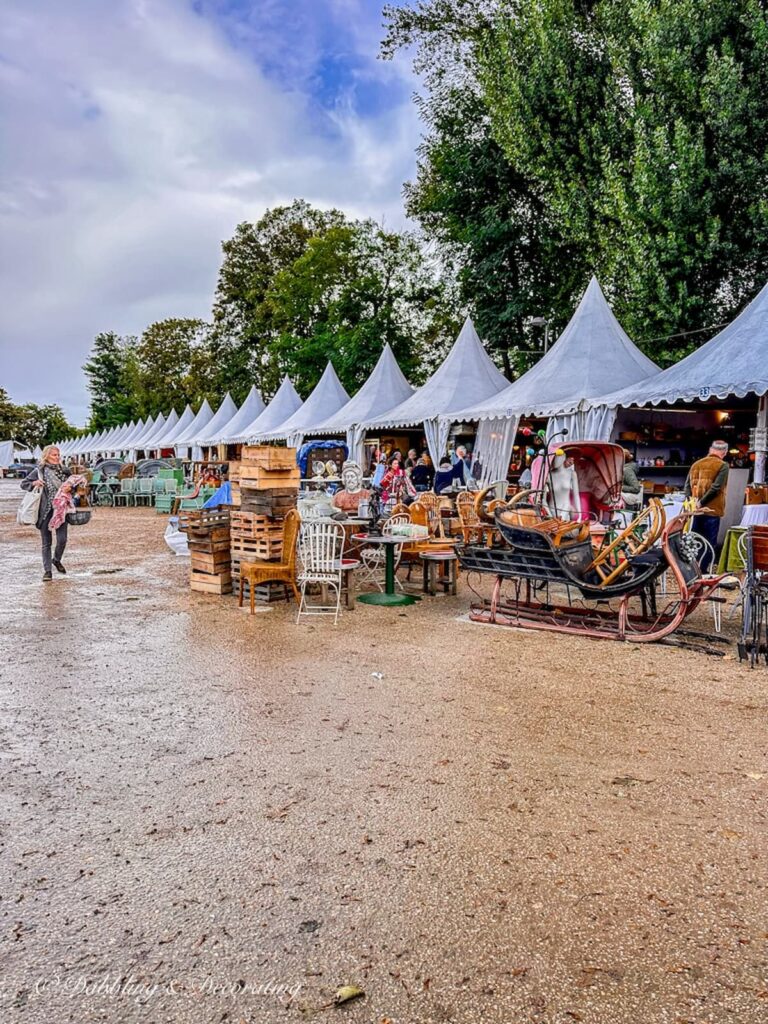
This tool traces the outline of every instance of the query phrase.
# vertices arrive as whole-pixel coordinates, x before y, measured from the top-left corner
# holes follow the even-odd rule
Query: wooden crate
[[[228,472],[228,478],[231,483],[239,481],[240,465],[240,461],[230,461],[228,464],[229,467]]]
[[[297,490],[287,488],[271,489],[262,489],[241,487],[241,510],[257,515],[282,519],[289,510],[296,507],[298,494]]]
[[[279,560],[282,554],[282,531],[277,534],[270,534],[255,538],[231,538],[231,555],[245,561],[272,561]]]
[[[190,588],[195,591],[220,595],[231,593],[232,589],[232,580],[230,571],[217,574],[210,574],[192,569],[190,573]]]
[[[281,488],[298,490],[300,482],[300,472],[297,466],[290,468],[275,470],[258,465],[242,462],[239,480],[241,487],[254,487],[260,489],[270,489]]]
[[[264,445],[245,445],[242,450],[241,472],[245,463],[262,467],[264,470],[279,471],[297,469],[296,456],[298,451],[294,448],[287,448]]]
[[[226,550],[209,553],[202,553],[194,550],[190,552],[192,570],[218,575],[225,572],[229,574],[231,567],[231,557],[229,547]]]

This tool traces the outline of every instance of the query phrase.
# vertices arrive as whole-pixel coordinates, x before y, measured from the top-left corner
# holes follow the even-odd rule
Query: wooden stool
[[[457,592],[458,556],[452,552],[440,551],[442,552],[419,552],[423,563],[423,592],[435,596],[438,584],[445,592],[455,596]],[[440,566],[440,574],[437,573],[438,565]]]

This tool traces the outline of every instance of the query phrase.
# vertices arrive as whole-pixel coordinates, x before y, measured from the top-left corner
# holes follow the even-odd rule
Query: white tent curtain
[[[448,418],[440,419],[436,417],[423,421],[424,429],[430,456],[434,466],[437,470],[446,452],[451,423]]]
[[[363,468],[363,472],[366,472],[366,468],[363,464],[364,456],[364,441],[366,433],[366,429],[359,425],[353,425],[346,430],[346,441],[348,449],[348,459],[357,463]]]
[[[616,419],[617,407],[597,406],[589,410],[551,417],[547,425],[547,440],[563,429],[569,430],[565,441],[609,441]]]
[[[506,479],[510,462],[514,440],[518,429],[519,417],[514,416],[479,420],[473,454],[473,462],[479,462],[481,468],[478,481],[479,487],[484,488],[496,481]]]

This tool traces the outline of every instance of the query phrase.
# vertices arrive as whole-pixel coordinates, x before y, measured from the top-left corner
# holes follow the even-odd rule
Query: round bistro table
[[[358,595],[357,599],[359,603],[382,606],[396,606],[409,605],[415,603],[417,599],[413,596],[395,591],[395,573],[394,554],[396,545],[409,542],[409,538],[390,535],[368,534],[353,534],[351,539],[357,542],[384,546],[385,554],[385,592],[371,592]]]

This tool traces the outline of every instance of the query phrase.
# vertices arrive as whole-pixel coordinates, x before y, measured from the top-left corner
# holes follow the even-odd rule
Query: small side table
[[[396,594],[395,589],[394,547],[406,543],[409,538],[390,535],[353,534],[352,539],[362,543],[380,545],[384,547],[385,555],[385,592],[372,592],[360,594],[357,599],[359,603],[382,606],[396,606],[413,604],[420,599],[408,594]]]
[[[423,563],[423,588],[424,592],[433,596],[437,593],[437,587],[441,586],[445,593],[456,595],[457,591],[458,561],[458,556],[452,552],[440,551],[442,552],[421,552],[420,557]],[[438,577],[438,566],[440,566],[440,573]]]

